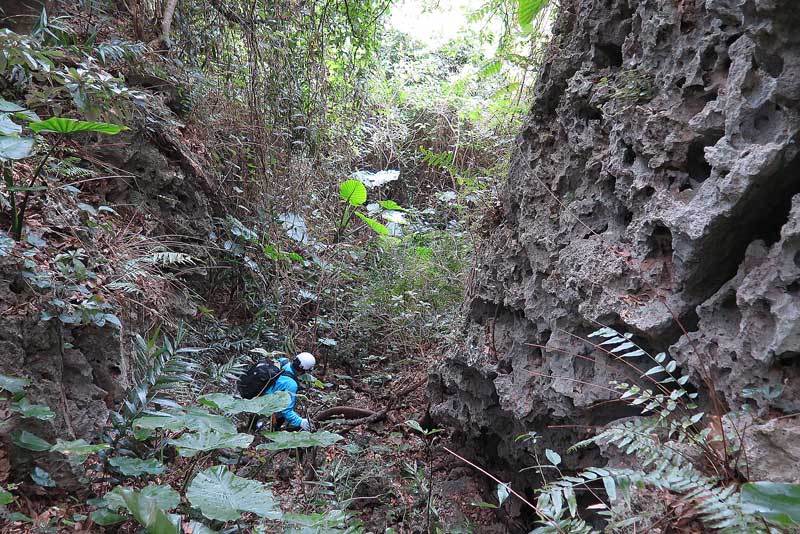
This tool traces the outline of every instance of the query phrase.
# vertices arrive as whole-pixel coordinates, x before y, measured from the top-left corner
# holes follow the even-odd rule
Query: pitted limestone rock
[[[692,355],[677,318],[711,359],[717,387],[732,410],[747,403],[775,411],[798,409],[798,266],[797,208],[792,209],[792,198],[800,192],[800,33],[800,13],[789,0],[688,0],[680,3],[655,0],[564,0],[561,5],[550,48],[542,66],[530,115],[517,143],[508,182],[502,193],[504,218],[481,249],[468,301],[469,351],[451,355],[432,375],[430,390],[433,418],[455,425],[465,442],[479,449],[489,435],[499,442],[486,450],[486,457],[518,468],[527,458],[513,442],[516,433],[534,429],[544,434],[546,447],[566,437],[547,430],[548,424],[601,424],[633,413],[607,401],[615,395],[604,388],[611,380],[630,378],[632,371],[593,350],[573,335],[585,336],[600,323],[631,332],[654,353],[671,347],[701,390],[698,355]],[[741,392],[767,382],[784,384],[784,394],[772,399],[754,399]],[[566,458],[574,466],[580,459]]]

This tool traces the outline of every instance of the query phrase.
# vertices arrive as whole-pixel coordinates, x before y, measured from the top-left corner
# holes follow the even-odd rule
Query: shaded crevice
[[[680,190],[691,188],[695,188],[707,180],[711,175],[713,170],[711,165],[707,160],[705,154],[705,148],[714,146],[721,136],[713,135],[715,136],[703,136],[692,141],[687,148],[686,161],[685,168],[688,174],[689,180],[685,183],[681,185]]]
[[[797,178],[800,173],[800,154],[775,174],[754,184],[728,217],[705,236],[704,243],[693,246],[697,252],[697,266],[693,268],[685,283],[686,292],[695,299],[704,300],[718,291],[723,284],[734,276],[743,260],[747,247],[755,240],[762,240],[769,246],[780,240],[780,231],[788,219],[791,207],[792,197],[800,193],[800,182]]]
[[[648,240],[648,247],[649,251],[646,257],[647,259],[664,258],[672,257],[673,253],[673,248],[672,243],[673,239],[671,231],[666,226],[661,223],[656,223],[652,232]]]
[[[595,47],[594,62],[599,68],[614,67],[621,67],[623,63],[622,47],[614,43],[596,44]]]

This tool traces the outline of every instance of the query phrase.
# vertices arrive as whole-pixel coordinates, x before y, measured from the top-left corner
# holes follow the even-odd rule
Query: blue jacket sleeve
[[[290,396],[290,402],[286,409],[282,410],[280,413],[285,418],[286,422],[289,427],[300,427],[302,419],[294,409],[296,401],[296,394],[298,387],[295,380],[287,376],[280,376],[275,384],[274,391],[287,391]]]

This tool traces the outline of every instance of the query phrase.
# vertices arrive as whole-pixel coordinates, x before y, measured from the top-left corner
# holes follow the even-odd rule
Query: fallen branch
[[[360,419],[370,417],[376,413],[372,410],[343,406],[335,406],[318,413],[314,418],[315,420],[320,422],[329,420],[337,417],[341,417],[347,419]]]
[[[379,412],[374,412],[372,415],[358,419],[335,419],[328,421],[328,424],[336,424],[344,426],[350,426],[352,427],[364,424],[369,424],[383,420],[386,416],[388,410],[384,410]]]
[[[388,412],[394,409],[397,401],[414,391],[427,381],[427,376],[420,380],[391,396],[386,408],[378,412],[361,408],[356,408],[345,406],[336,406],[325,410],[321,412],[314,417],[314,421],[321,422],[325,421],[329,424],[333,424],[352,427],[364,424],[370,424],[385,419]],[[343,419],[332,419],[340,415]]]

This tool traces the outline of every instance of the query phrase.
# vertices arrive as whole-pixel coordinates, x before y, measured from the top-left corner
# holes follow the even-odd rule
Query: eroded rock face
[[[69,440],[83,438],[89,441],[93,440],[92,433],[106,422],[109,408],[114,405],[129,384],[128,359],[121,347],[119,331],[110,326],[100,329],[93,327],[62,327],[55,321],[41,321],[39,312],[33,304],[37,299],[21,277],[22,265],[20,261],[10,256],[0,257],[0,327],[0,373],[30,380],[30,385],[25,391],[29,402],[48,406],[55,415],[54,419],[47,421],[13,418],[10,425],[0,429],[0,438],[11,452],[9,434],[19,430],[27,430],[52,443],[58,438]],[[51,473],[62,487],[68,489],[78,481],[66,466]],[[15,450],[11,457],[13,463],[27,461],[27,451]],[[39,454],[37,460],[54,465]],[[56,454],[59,466],[64,458]],[[59,327],[63,338],[59,342]]]
[[[702,389],[699,357],[707,361],[721,399],[732,410],[750,402],[760,409],[789,413],[798,409],[800,248],[800,156],[797,143],[800,135],[800,10],[789,0],[564,0],[555,27],[555,35],[541,72],[531,113],[518,142],[507,186],[502,194],[504,219],[483,245],[467,305],[471,346],[465,354],[454,354],[433,372],[430,389],[432,417],[457,429],[470,447],[520,468],[526,453],[512,438],[531,429],[543,433],[546,447],[563,447],[581,436],[578,430],[547,428],[557,424],[597,425],[632,414],[620,404],[604,402],[617,396],[606,388],[611,380],[630,377],[633,371],[592,350],[581,340],[600,323],[633,333],[653,353],[668,349],[689,371],[694,385]],[[785,385],[780,397],[753,399],[746,391],[768,383]],[[568,457],[573,466],[592,459]],[[678,323],[690,332],[690,343]]]

